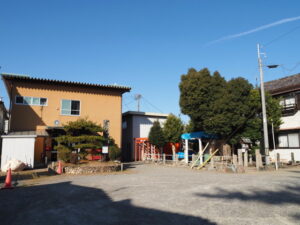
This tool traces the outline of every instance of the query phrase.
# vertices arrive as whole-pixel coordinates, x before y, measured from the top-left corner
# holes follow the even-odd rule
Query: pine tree
[[[87,149],[94,149],[101,148],[105,139],[100,132],[104,132],[100,125],[98,125],[91,121],[87,119],[78,119],[78,120],[70,122],[64,125],[65,135],[60,136],[55,139],[59,144],[55,147],[58,151],[58,155],[61,160],[65,161],[69,161],[71,157],[71,152],[74,150],[80,149],[81,152],[83,152]]]
[[[161,149],[165,144],[166,143],[165,140],[164,136],[163,131],[159,122],[160,121],[154,121],[153,125],[150,130],[148,138],[149,138],[150,145],[151,144]]]

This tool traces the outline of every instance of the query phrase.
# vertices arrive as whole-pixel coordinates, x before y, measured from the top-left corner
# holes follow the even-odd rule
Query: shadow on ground
[[[62,224],[83,225],[90,224],[120,224],[124,225],[163,224],[181,225],[186,224],[194,225],[205,224],[211,225],[216,223],[210,221],[203,218],[157,210],[153,209],[134,206],[129,200],[115,202],[100,189],[89,187],[78,186],[68,182],[64,182],[53,184],[18,188],[11,190],[0,190],[0,197],[1,201],[0,208],[0,217],[1,225],[32,224],[30,225],[41,224],[45,225]]]
[[[274,204],[280,205],[283,204],[291,204],[300,205],[300,185],[286,185],[281,188],[281,189],[277,191],[267,190],[254,190],[250,193],[246,193],[238,191],[230,191],[220,188],[217,189],[218,194],[195,194],[198,196],[209,198],[226,199],[231,200],[250,201],[263,202],[261,203]]]
[[[56,175],[56,172],[54,171],[49,170],[45,169],[41,169],[43,170],[27,170],[19,172],[12,172],[12,182],[14,183],[18,183],[18,181],[23,180],[28,180],[37,178],[42,177],[51,176]],[[2,173],[2,175],[0,175],[0,183],[4,183],[4,182],[6,178],[6,174]]]

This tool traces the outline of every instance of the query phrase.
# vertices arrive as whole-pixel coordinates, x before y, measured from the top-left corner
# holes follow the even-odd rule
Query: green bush
[[[118,160],[120,159],[121,155],[121,149],[117,147],[119,146],[114,145],[113,146],[109,146],[109,152],[108,150],[109,154],[109,158],[111,161]]]
[[[61,145],[60,145],[56,147],[58,154],[58,160],[61,160],[65,162],[69,162],[71,158],[71,150],[65,146]]]

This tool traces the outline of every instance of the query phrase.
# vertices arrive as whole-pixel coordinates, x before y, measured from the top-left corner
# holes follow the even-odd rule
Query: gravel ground
[[[255,172],[243,174],[227,174],[212,172],[191,170],[187,168],[180,168],[138,164],[131,164],[126,172],[113,174],[78,176],[69,176],[65,175],[25,181],[19,184],[26,186],[16,188],[12,190],[0,190],[0,225],[26,224],[30,225],[41,224],[45,225],[62,224],[82,225],[87,224],[120,224],[124,225],[157,224],[192,224],[256,224],[300,224],[300,168],[294,168],[277,171]]]

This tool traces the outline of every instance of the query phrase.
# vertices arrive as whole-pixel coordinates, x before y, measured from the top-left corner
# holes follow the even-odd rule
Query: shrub
[[[112,145],[114,146],[109,146],[109,152],[108,150],[109,154],[109,159],[113,161],[115,160],[119,160],[121,155],[121,149],[116,145]]]
[[[56,148],[58,152],[58,160],[61,160],[65,162],[69,162],[71,158],[71,150],[65,146],[61,145],[58,145],[60,146],[56,146],[58,147]]]

